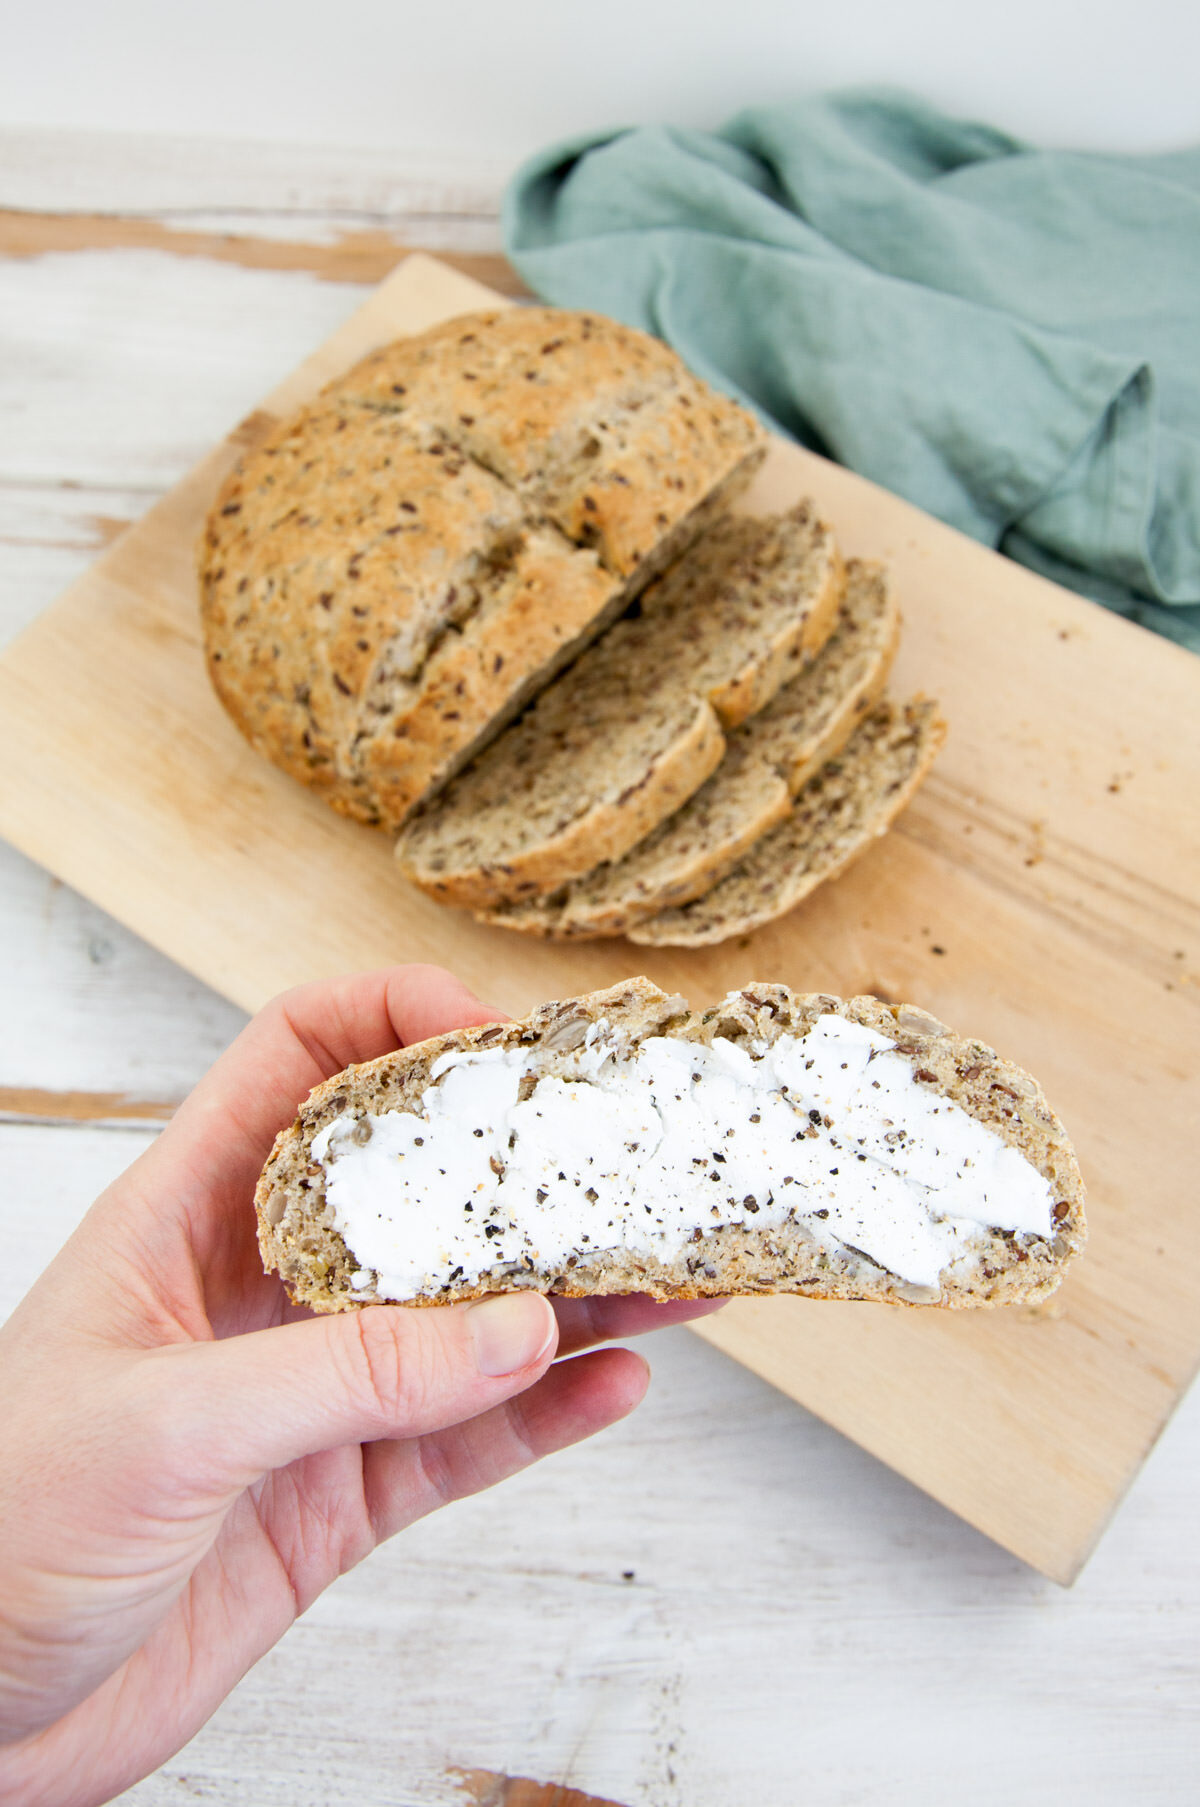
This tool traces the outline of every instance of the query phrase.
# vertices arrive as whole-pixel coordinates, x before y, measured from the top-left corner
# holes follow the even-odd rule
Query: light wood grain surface
[[[1199,1082],[1194,948],[1200,941],[1200,850],[1179,844],[1174,797],[1200,791],[1200,737],[1178,729],[1200,718],[1200,662],[1039,580],[828,462],[777,441],[744,506],[765,511],[813,494],[847,551],[884,557],[906,622],[896,684],[938,693],[953,725],[950,746],[916,804],[848,877],[772,928],[703,952],[649,953],[615,941],[566,948],[508,936],[428,901],[398,879],[387,838],[342,819],[247,749],[214,701],[199,649],[193,549],[223,472],[273,422],[378,343],[496,299],[443,261],[411,256],[0,658],[0,831],[234,1001],[253,1009],[287,984],[409,956],[444,962],[510,1012],[642,971],[702,1004],[755,977],[915,1000],[1036,1070],[1069,1125],[1091,1186],[1092,1248],[1053,1317],[933,1315],[854,1305],[815,1309],[790,1299],[738,1303],[703,1333],[1058,1581],[1072,1580],[1200,1359],[1200,1250],[1191,1196],[1197,1141],[1178,1127]]]
[[[450,1769],[539,1778],[637,1806],[974,1800],[1187,1801],[1193,1788],[1200,1569],[1194,1534],[1200,1431],[1195,1399],[1178,1414],[1080,1581],[1066,1594],[1030,1572],[778,1393],[684,1332],[657,1340],[652,1398],[632,1422],[505,1488],[427,1522],[338,1585],[246,1681],[191,1747],[127,1797],[135,1802],[421,1803],[471,1799]],[[0,623],[9,635],[40,612],[125,521],[141,513],[351,309],[362,293],[301,269],[121,247],[120,233],[103,249],[77,239],[0,265]],[[130,1158],[242,1020],[238,1011],[18,854],[0,847],[0,919],[8,952],[0,1077],[6,1167],[4,1308],[28,1284],[97,1189]],[[1089,918],[1093,947],[1138,938],[1150,971],[1176,954],[1153,876],[1123,893],[1122,914]],[[1035,811],[990,823],[984,873],[1042,872],[1054,825]],[[875,943],[872,978],[910,990],[956,959],[947,932],[945,957],[894,937]],[[326,251],[330,217],[298,200],[291,220],[272,191],[262,205],[267,237]],[[221,218],[229,197],[195,179],[161,214]],[[1066,925],[1089,889],[1054,861],[1043,877]],[[377,226],[403,246],[453,238],[452,209],[440,238],[397,213]],[[151,160],[128,160],[122,200],[138,218],[138,181],[160,181]],[[1036,1065],[1038,1037],[1003,985],[992,1007],[1021,1024]],[[979,1766],[1000,1725],[1019,1726],[1002,1764]],[[38,211],[54,212],[53,168],[39,175]],[[63,211],[98,209],[63,178]],[[242,238],[256,237],[244,185],[237,195]],[[1099,816],[1089,859],[1123,818]],[[1104,743],[1120,756],[1121,698]],[[1184,1104],[1177,1129],[1194,1134],[1195,1104]],[[1035,729],[1030,728],[1030,792],[1037,791]]]

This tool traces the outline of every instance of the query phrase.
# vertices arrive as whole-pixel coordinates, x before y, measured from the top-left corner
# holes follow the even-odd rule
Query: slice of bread
[[[847,582],[834,633],[808,669],[790,681],[764,709],[733,732],[723,761],[694,797],[621,860],[601,867],[547,897],[477,913],[482,920],[521,932],[560,939],[585,939],[625,934],[637,923],[705,894],[744,857],[762,836],[790,815],[793,795],[838,751],[880,698],[896,649],[901,622],[882,567],[853,560],[846,566]]]
[[[934,702],[917,699],[901,707],[886,700],[863,722],[839,754],[809,780],[786,819],[753,845],[748,854],[713,889],[691,902],[630,927],[628,939],[641,945],[697,947],[716,944],[736,935],[747,934],[793,909],[819,885],[839,876],[881,836],[915,793],[944,741],[946,728]]]
[[[978,1040],[960,1038],[914,1007],[795,994],[781,985],[751,983],[701,1014],[641,978],[604,991],[542,1006],[520,1021],[454,1032],[349,1069],[316,1089],[275,1145],[255,1192],[264,1267],[280,1273],[295,1301],[326,1312],[386,1301],[432,1306],[523,1287],[577,1295],[637,1292],[664,1298],[776,1292],[958,1307],[1036,1299],[1054,1290],[1085,1237],[1082,1181],[1069,1141],[1035,1081]],[[401,1281],[356,1253],[341,1231],[358,1241],[385,1236]],[[574,1230],[563,1242],[563,1210]]]
[[[723,758],[727,733],[763,706],[820,649],[834,625],[845,579],[832,534],[805,503],[779,518],[728,517],[711,528],[643,597],[641,601],[542,695],[531,709],[407,825],[396,846],[404,874],[438,900],[480,908],[543,893],[628,851],[692,796]]]
[[[248,451],[217,495],[199,552],[203,628],[210,675],[223,704],[252,745],[348,815],[392,829],[496,733],[660,572],[744,486],[763,455],[765,436],[749,415],[693,378],[665,345],[599,318],[539,309],[465,317],[376,354]],[[482,391],[487,407],[449,413],[446,400],[462,390]]]

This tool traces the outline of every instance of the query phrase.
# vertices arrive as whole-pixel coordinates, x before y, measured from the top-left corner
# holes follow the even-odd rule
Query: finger
[[[310,1089],[350,1064],[370,1059],[444,1031],[495,1020],[495,1010],[479,1001],[454,975],[432,966],[398,966],[298,988],[277,998],[258,1014],[198,1085],[144,1160],[141,1178],[151,1183],[166,1175],[177,1193],[180,1173],[188,1174],[188,1192],[208,1208],[215,1187],[245,1203],[277,1133],[291,1122]]]
[[[642,1401],[650,1374],[642,1359],[628,1350],[607,1350],[553,1366],[535,1386],[471,1421],[404,1443],[380,1442],[363,1450],[366,1502],[377,1541],[385,1539],[440,1506],[493,1485],[555,1451],[576,1443],[626,1416]]]
[[[239,1490],[266,1472],[318,1451],[388,1437],[420,1436],[471,1419],[533,1383],[548,1367],[557,1344],[557,1322],[547,1300],[534,1291],[492,1296],[468,1305],[432,1310],[377,1307],[298,1322],[219,1341],[158,1350],[146,1361],[150,1384],[161,1396],[149,1409],[158,1434],[168,1439],[163,1459],[195,1485],[198,1498]]]
[[[299,987],[276,998],[255,1020],[270,1020],[273,1012],[283,1016],[295,1037],[306,1046],[321,1069],[323,1079],[349,1065],[450,1029],[495,1020],[495,1008],[483,1003],[456,976],[445,969],[427,964],[413,964],[375,970]]]
[[[621,1340],[711,1315],[727,1302],[722,1298],[685,1299],[659,1302],[644,1294],[597,1296],[574,1299],[552,1298],[559,1325],[558,1355],[562,1357],[603,1342]]]

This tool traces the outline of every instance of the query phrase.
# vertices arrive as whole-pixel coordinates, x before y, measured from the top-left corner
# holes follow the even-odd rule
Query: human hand
[[[394,1533],[441,1504],[481,1489],[624,1416],[643,1396],[648,1371],[632,1352],[612,1348],[551,1366],[593,1343],[704,1314],[713,1302],[656,1305],[644,1298],[555,1301],[525,1292],[429,1311],[386,1306],[320,1318],[291,1307],[279,1281],[262,1273],[250,1199],[273,1139],[314,1085],[346,1066],[442,1031],[495,1019],[456,979],[434,967],[404,967],[306,987],[280,997],[255,1018],[181,1108],[158,1140],[98,1201],[0,1334],[5,1383],[0,1425],[0,1793],[10,1807],[90,1807],[145,1776],[192,1737],[243,1674],[330,1582]]]

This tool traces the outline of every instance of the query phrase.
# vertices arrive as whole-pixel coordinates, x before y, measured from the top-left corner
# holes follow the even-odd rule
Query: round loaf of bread
[[[374,353],[291,418],[274,424],[227,478],[212,508],[199,554],[205,647],[214,687],[236,724],[258,750],[353,818],[393,828],[453,774],[693,540],[747,481],[763,455],[766,435],[748,413],[695,378],[663,343],[599,316],[533,306],[460,317]]]

